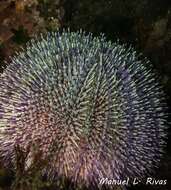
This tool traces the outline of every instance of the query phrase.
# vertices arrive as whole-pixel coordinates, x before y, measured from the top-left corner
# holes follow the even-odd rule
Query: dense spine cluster
[[[12,58],[11,63],[0,76],[0,156],[6,165],[14,162],[15,158],[15,147],[19,146],[22,151],[29,151],[27,160],[28,166],[33,161],[32,156],[35,150],[42,153],[42,158],[48,161],[48,165],[41,173],[46,173],[49,178],[65,177],[71,180],[76,184],[95,185],[99,184],[99,178],[103,178],[124,179],[128,177],[142,177],[156,165],[159,159],[163,149],[165,133],[165,113],[164,94],[160,85],[150,67],[147,68],[148,61],[140,58],[132,48],[127,48],[123,45],[106,41],[105,37],[94,37],[90,34],[87,35],[83,32],[75,32],[66,31],[61,33],[53,32],[32,41],[27,45],[26,49]]]

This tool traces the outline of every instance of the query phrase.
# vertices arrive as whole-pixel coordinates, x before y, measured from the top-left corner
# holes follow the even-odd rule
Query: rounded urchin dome
[[[11,62],[0,76],[0,156],[5,164],[14,163],[16,155],[15,151],[15,147],[19,146],[22,151],[29,151],[28,162],[34,161],[31,159],[35,150],[41,152],[43,160],[48,160],[48,165],[43,169],[42,173],[46,173],[49,178],[64,177],[71,179],[74,183],[88,186],[92,184],[98,184],[100,178],[124,179],[128,177],[142,177],[154,167],[158,162],[163,151],[165,131],[165,112],[164,93],[161,86],[158,81],[147,60],[141,58],[132,48],[116,43],[112,43],[106,40],[104,36],[97,37],[81,32],[75,32],[65,31],[61,33],[55,32],[49,33],[45,36],[31,41],[22,52],[16,54],[11,60]]]

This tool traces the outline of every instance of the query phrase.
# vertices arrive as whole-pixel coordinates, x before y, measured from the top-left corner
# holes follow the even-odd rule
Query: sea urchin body
[[[98,38],[82,32],[68,32],[57,33],[59,32],[48,33],[46,37],[41,37],[32,41],[27,45],[26,49],[12,58],[11,63],[0,76],[0,156],[4,163],[14,163],[15,157],[15,147],[19,146],[22,151],[29,151],[28,159],[30,163],[34,149],[41,152],[44,160],[48,159],[48,165],[41,173],[45,172],[49,178],[61,177],[62,176],[72,180],[75,184],[83,184],[87,186],[99,183],[99,178],[124,179],[128,177],[142,177],[157,163],[163,150],[165,131],[164,93],[154,74],[151,69],[146,67],[148,61],[140,59],[132,48],[126,48],[118,43],[107,42],[103,36]]]

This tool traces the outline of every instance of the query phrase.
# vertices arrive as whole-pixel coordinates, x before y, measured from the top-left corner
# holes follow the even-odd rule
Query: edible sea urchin
[[[73,33],[68,31],[60,33],[56,32],[48,33],[46,37],[41,36],[40,39],[31,41],[23,52],[19,53],[11,59],[11,63],[0,76],[0,155],[4,163],[14,163],[15,157],[15,147],[19,146],[23,152],[29,150],[28,162],[32,161],[32,156],[34,148],[42,153],[42,158],[48,161],[48,166],[41,172],[45,172],[49,178],[60,177],[64,176],[77,184],[91,185],[98,184],[100,178],[124,179],[128,177],[142,177],[158,162],[163,148],[165,132],[164,130],[165,120],[164,103],[163,105],[164,94],[151,69],[146,67],[148,61],[140,58],[132,48],[126,48],[118,43],[107,42],[103,36],[96,38],[81,32]]]

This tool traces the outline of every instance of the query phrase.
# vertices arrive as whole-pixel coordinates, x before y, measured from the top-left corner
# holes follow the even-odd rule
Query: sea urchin
[[[147,60],[141,58],[133,49],[117,43],[112,43],[107,41],[104,36],[98,37],[94,37],[90,34],[86,34],[83,32],[75,32],[65,31],[61,33],[55,32],[48,33],[45,37],[41,36],[37,39],[31,41],[23,51],[12,57],[11,62],[0,76],[0,154],[1,160],[7,165],[14,162],[15,158],[15,147],[19,146],[22,151],[29,151],[27,163],[33,162],[32,157],[34,150],[41,151],[43,160],[48,160],[48,165],[43,169],[42,174],[46,174],[50,178],[66,177],[76,184],[93,185],[97,185],[100,178],[124,179],[128,177],[142,177],[155,166],[159,159],[163,149],[165,132],[165,113],[164,94],[161,86],[159,83]]]

